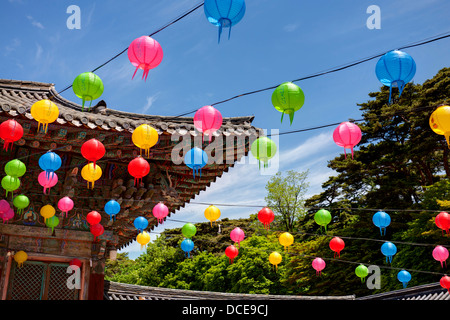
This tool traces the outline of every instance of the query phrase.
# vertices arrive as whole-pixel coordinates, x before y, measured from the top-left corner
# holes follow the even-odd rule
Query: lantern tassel
[[[135,75],[136,75],[137,69],[138,71],[139,67],[140,66],[136,67],[136,69],[132,77],[132,81],[133,80]]]

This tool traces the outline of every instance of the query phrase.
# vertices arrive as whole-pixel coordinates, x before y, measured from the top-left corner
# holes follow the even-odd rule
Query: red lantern
[[[340,258],[340,251],[344,249],[345,245],[344,241],[340,238],[339,237],[336,237],[332,238],[329,244],[331,250],[335,252],[334,255],[335,258],[337,253]]]
[[[233,245],[229,245],[225,250],[225,254],[229,259],[231,264],[233,263],[233,259],[237,256],[239,252],[237,248]]]
[[[98,224],[94,224],[90,226],[90,231],[94,236],[94,242],[98,236],[102,235],[104,231],[104,227],[99,223]]]
[[[444,276],[440,279],[440,285],[444,288],[448,290],[448,291],[450,295],[450,277],[446,275]]]
[[[10,119],[11,120],[7,120],[0,124],[0,136],[4,141],[4,145],[3,150],[4,148],[7,152],[10,145],[12,150],[12,144],[22,138],[23,134],[23,128],[16,120]]]
[[[450,224],[450,214],[449,214],[446,212],[441,212],[436,216],[435,220],[435,224],[441,229],[442,229],[442,234],[444,233],[444,229],[448,235],[449,234]]]
[[[96,211],[92,211],[88,213],[86,217],[87,222],[91,225],[99,224],[101,220],[101,215]]]
[[[79,259],[75,258],[73,259],[69,262],[70,267],[71,266],[78,266],[76,267],[81,268],[82,263],[81,262]]]
[[[150,171],[150,166],[147,160],[146,160],[140,156],[138,156],[138,157],[132,160],[128,165],[128,172],[135,178],[134,183],[135,186],[140,184],[140,182],[144,176],[146,176]]]
[[[106,152],[104,145],[101,142],[94,138],[93,138],[89,140],[85,142],[84,142],[81,148],[81,153],[83,157],[89,161],[93,162],[95,167],[96,162],[104,156]]]
[[[274,219],[274,214],[272,210],[267,207],[265,207],[258,212],[258,220],[262,223],[263,223],[265,229],[269,230],[269,226],[270,224]]]

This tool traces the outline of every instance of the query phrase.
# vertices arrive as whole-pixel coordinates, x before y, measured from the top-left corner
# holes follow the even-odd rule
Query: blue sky
[[[109,108],[145,114],[176,115],[246,92],[272,86],[376,54],[385,52],[407,44],[450,31],[450,2],[446,0],[396,1],[374,0],[333,1],[265,0],[246,0],[247,9],[244,18],[232,29],[230,41],[225,37],[217,44],[217,29],[206,20],[202,8],[154,36],[163,48],[164,58],[161,64],[150,72],[146,82],[142,81],[139,74],[131,81],[134,70],[125,53],[96,72],[103,80],[105,89],[101,98],[107,102]],[[77,75],[95,68],[124,49],[137,37],[150,34],[200,2],[195,0],[129,1],[3,0],[0,5],[0,78],[28,80],[54,83],[58,91],[72,83]],[[296,113],[292,127],[287,118],[281,123],[281,115],[271,104],[271,90],[251,95],[217,106],[224,117],[255,115],[254,125],[269,130],[289,131],[359,118],[361,114],[356,104],[367,101],[369,92],[378,91],[381,86],[374,73],[376,59],[340,72],[295,83],[303,89],[306,99],[304,106]],[[344,151],[332,142],[333,127],[301,133],[279,136],[279,170],[309,170],[310,195],[319,193],[323,182],[333,173],[326,165],[328,161]],[[256,165],[245,159],[192,201],[194,202],[252,204],[264,204],[265,185],[270,175],[261,173]],[[450,40],[446,39],[423,46],[404,50],[416,60],[417,70],[413,82],[421,83],[449,64]],[[189,204],[171,218],[193,222],[204,222],[203,205]],[[378,5],[381,10],[381,30],[370,30],[365,26],[370,14],[365,12],[370,5]],[[258,210],[244,207],[220,207],[223,218],[247,217]],[[70,15],[66,10],[72,4],[79,6],[81,13],[81,29],[67,29],[66,22]],[[167,220],[153,231],[160,232],[165,228],[181,227],[182,223]],[[81,103],[70,88],[61,95],[74,102]],[[127,248],[132,259],[141,253],[138,246],[132,245]]]

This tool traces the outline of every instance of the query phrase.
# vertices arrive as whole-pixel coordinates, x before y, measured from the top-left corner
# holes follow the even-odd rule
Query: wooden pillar
[[[106,241],[101,241],[92,243],[92,259],[91,257],[92,265],[90,271],[89,283],[88,294],[88,300],[103,300],[104,290],[104,279],[105,261],[105,257]]]

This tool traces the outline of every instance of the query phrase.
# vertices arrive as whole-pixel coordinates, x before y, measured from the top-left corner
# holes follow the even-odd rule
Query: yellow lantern
[[[149,149],[155,145],[158,141],[159,136],[156,130],[152,127],[146,124],[142,124],[135,129],[132,134],[132,140],[135,145],[140,149],[140,153],[142,156],[142,150],[145,150],[145,154],[148,158],[149,154]]]
[[[148,232],[144,231],[137,235],[136,241],[141,245],[141,251],[144,247],[144,246],[150,242],[150,236]]]
[[[276,270],[277,270],[277,266],[282,260],[282,255],[277,252],[272,252],[269,256],[269,262],[273,265],[274,265]]]
[[[30,111],[32,116],[38,123],[38,132],[42,122],[43,126],[44,133],[47,133],[48,124],[54,122],[58,118],[59,114],[59,110],[55,103],[47,99],[42,99],[33,104]]]
[[[220,217],[221,213],[219,209],[215,206],[214,205],[210,205],[205,211],[204,214],[207,220],[209,220],[212,227],[212,222],[217,220]]]
[[[45,221],[55,215],[56,211],[54,207],[48,204],[44,206],[40,209],[40,213],[45,219]]]
[[[292,245],[294,241],[294,239],[292,235],[290,233],[286,232],[284,233],[282,233],[279,237],[279,241],[281,245],[283,245],[285,250],[287,250],[288,246]]]
[[[429,122],[431,129],[436,133],[440,135],[444,135],[446,139],[447,143],[450,149],[450,138],[449,140],[450,132],[450,106],[446,105],[438,107],[432,114],[430,117]]]
[[[23,263],[27,260],[28,256],[26,252],[22,251],[18,251],[14,256],[14,260],[18,263],[18,266],[19,268],[23,266]]]
[[[87,181],[87,186],[89,190],[89,183],[93,184],[92,185],[92,190],[94,187],[94,183],[100,178],[102,174],[102,170],[99,165],[95,165],[91,162],[86,165],[82,168],[81,173],[82,177]]]

